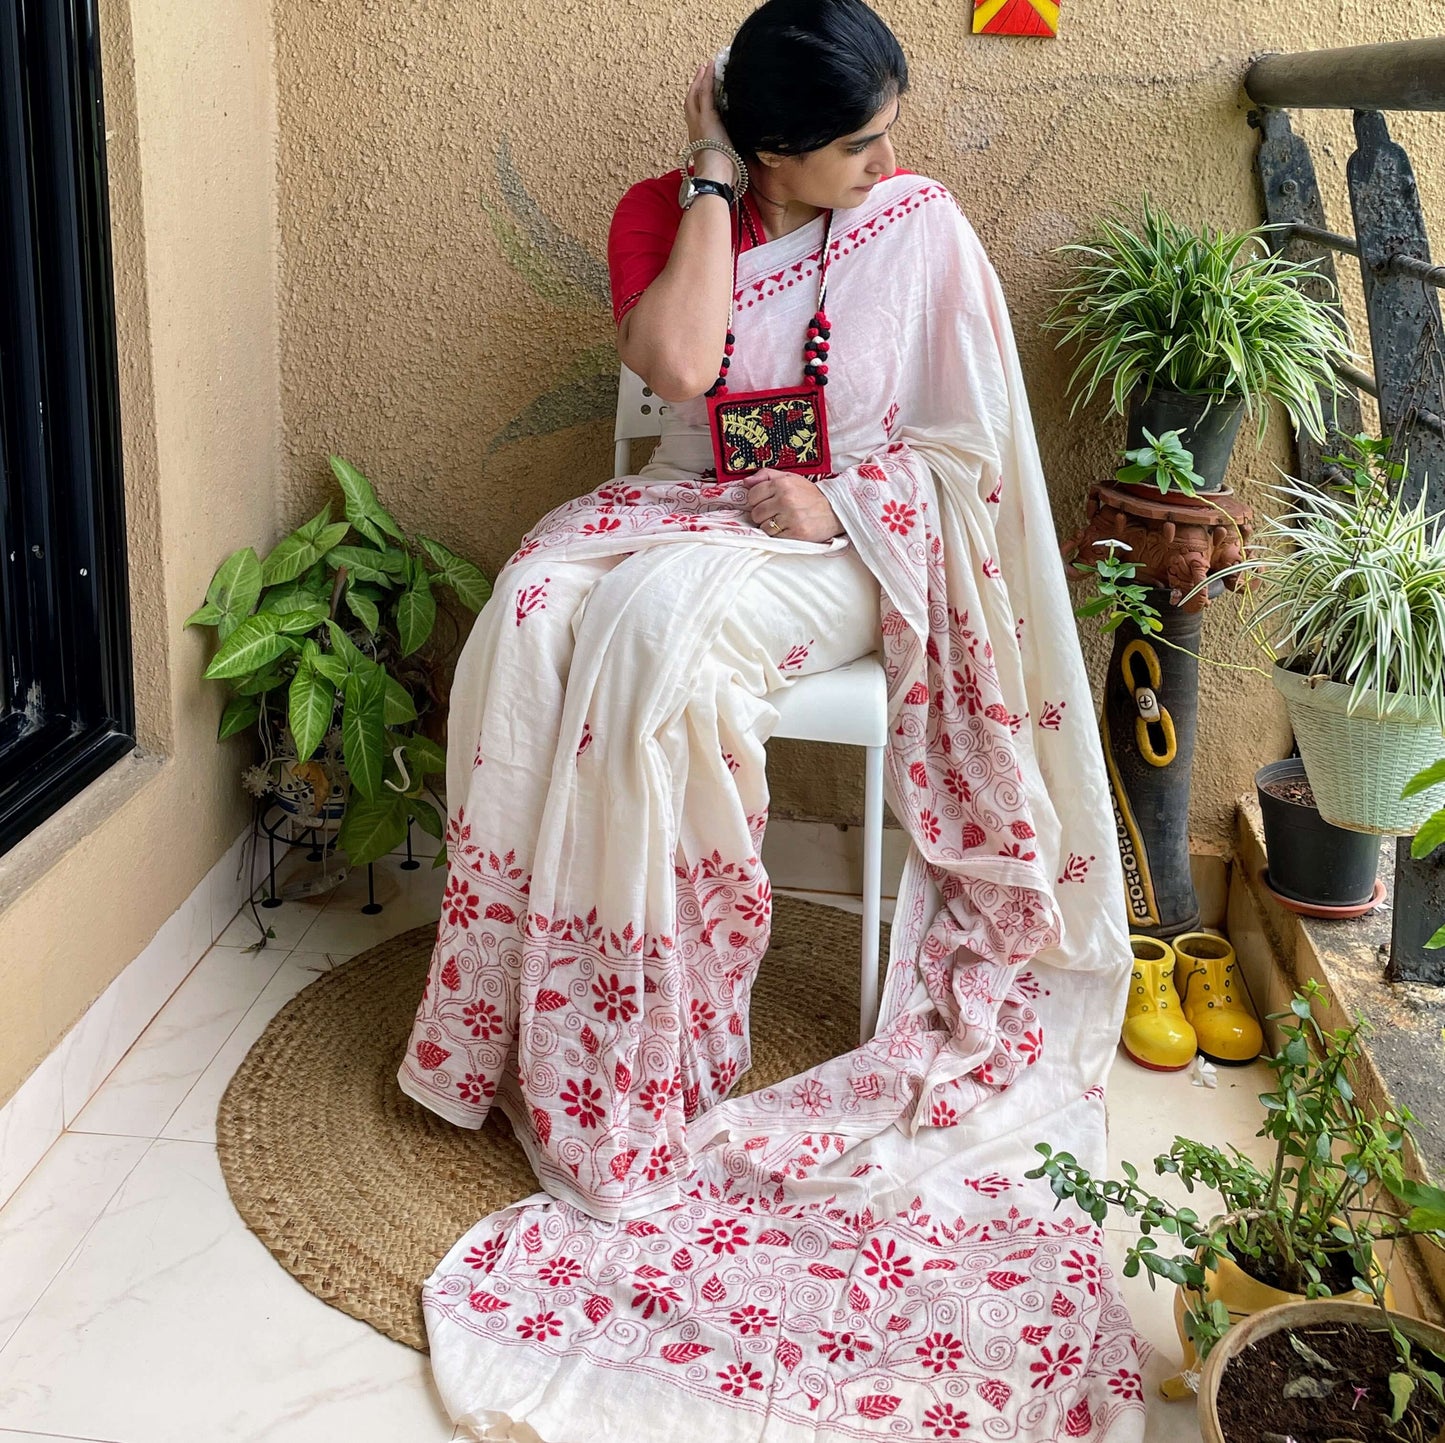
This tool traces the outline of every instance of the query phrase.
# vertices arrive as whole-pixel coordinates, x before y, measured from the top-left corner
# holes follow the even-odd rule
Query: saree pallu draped
[[[450,1413],[482,1438],[672,1440],[682,1417],[709,1443],[884,1437],[1137,1440],[1144,1429],[1136,1343],[1094,1225],[1024,1177],[1040,1139],[1065,1145],[1090,1168],[1104,1165],[1103,1089],[1131,969],[1104,769],[1007,313],[990,265],[947,190],[914,174],[892,178],[834,221],[830,284],[833,476],[819,480],[847,534],[827,546],[770,539],[749,522],[746,488],[710,481],[702,404],[676,406],[650,466],[557,508],[535,528],[501,574],[457,671],[448,765],[450,873],[430,976],[399,1079],[406,1092],[461,1125],[478,1125],[494,1099],[504,1108],[550,1196],[538,1195],[480,1222],[439,1265],[423,1292],[435,1375]],[[876,1036],[864,1046],[773,1088],[727,1100],[747,1060],[747,989],[766,949],[770,891],[758,855],[768,807],[763,747],[778,714],[766,697],[802,672],[856,655],[878,639],[889,683],[888,803],[910,837]],[[821,220],[739,259],[733,385],[758,390],[794,382],[823,239]]]

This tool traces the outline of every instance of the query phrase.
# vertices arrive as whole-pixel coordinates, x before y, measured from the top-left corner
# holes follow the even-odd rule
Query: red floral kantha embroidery
[[[632,786],[618,736],[640,713],[715,717],[713,654],[741,579],[798,543],[770,542],[748,521],[746,488],[698,476],[707,443],[704,407],[679,407],[654,467],[561,506],[532,531],[496,584],[497,621],[478,620],[476,676],[516,627],[538,626],[529,705],[547,750],[534,754],[525,728],[483,730],[476,786],[501,757],[514,769],[513,829],[475,822],[471,736],[457,743],[448,895],[429,982],[400,1078],[408,1093],[472,1126],[496,1096],[554,1200],[523,1203],[478,1224],[439,1266],[424,1290],[434,1369],[447,1408],[482,1437],[524,1425],[543,1438],[673,1439],[679,1417],[710,1443],[798,1443],[870,1437],[1139,1440],[1143,1433],[1137,1355],[1097,1229],[1022,1177],[1039,1137],[1103,1163],[1102,1092],[1129,969],[1103,771],[1019,371],[997,282],[946,191],[921,177],[897,177],[836,224],[832,300],[839,341],[888,358],[871,367],[840,357],[832,396],[836,474],[818,481],[882,592],[879,632],[889,691],[888,802],[910,838],[877,1034],[866,1046],[762,1092],[723,1101],[747,1060],[747,990],[766,946],[771,894],[758,854],[767,810],[760,754],[719,731],[691,759],[719,789],[711,835],[688,837],[662,868],[618,861],[653,854],[591,827],[588,768],[609,767],[613,789]],[[585,593],[571,578],[616,556],[671,578],[674,668],[614,673],[594,606],[573,626],[561,620]],[[738,355],[792,357],[815,237],[798,234],[744,256],[738,279]],[[784,685],[807,634],[768,654],[761,687]],[[879,347],[901,318],[928,313],[929,325],[909,346]],[[522,598],[547,576],[546,613],[516,620]],[[529,830],[554,807],[566,821],[531,846]],[[779,378],[763,365],[739,384],[762,387]]]

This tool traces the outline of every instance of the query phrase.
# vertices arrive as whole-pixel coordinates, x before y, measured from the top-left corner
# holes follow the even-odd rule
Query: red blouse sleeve
[[[649,179],[632,186],[623,196],[614,213],[608,237],[608,260],[615,322],[619,323],[667,264],[683,213],[678,202],[680,171],[674,171],[665,176]]]

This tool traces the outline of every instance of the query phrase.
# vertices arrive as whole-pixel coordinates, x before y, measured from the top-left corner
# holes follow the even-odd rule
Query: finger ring
[[[765,529],[769,530],[771,535],[779,535],[782,529],[777,523],[776,518],[770,518],[763,523]]]

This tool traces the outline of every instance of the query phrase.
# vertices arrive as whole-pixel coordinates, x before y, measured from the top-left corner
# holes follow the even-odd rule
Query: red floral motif
[[[560,1096],[566,1113],[577,1120],[581,1127],[590,1129],[599,1125],[603,1116],[602,1094],[600,1089],[586,1077],[579,1079],[568,1079],[562,1087]]]
[[[951,1404],[945,1403],[936,1405],[926,1410],[923,1416],[923,1424],[934,1438],[959,1438],[970,1426],[965,1412]]]
[[[700,1038],[717,1016],[715,1009],[703,998],[694,997],[691,1001],[689,1009],[691,1034],[694,1039]]]
[[[500,1013],[485,999],[479,999],[474,1002],[465,1005],[462,1010],[464,1024],[473,1037],[485,1040],[501,1035],[503,1028],[503,1021]]]
[[[533,1316],[523,1317],[516,1327],[517,1333],[529,1340],[544,1341],[551,1337],[560,1336],[562,1329],[562,1321],[555,1312],[544,1311]]]
[[[1047,1346],[1041,1347],[1041,1358],[1030,1363],[1030,1371],[1036,1375],[1032,1382],[1033,1387],[1052,1387],[1055,1382],[1076,1372],[1083,1362],[1083,1355],[1078,1348],[1070,1344],[1061,1344],[1055,1352]]]
[[[728,1323],[743,1336],[759,1333],[778,1326],[778,1316],[765,1308],[753,1305],[747,1305],[733,1311],[729,1316]]]
[[[941,821],[930,809],[922,808],[919,814],[918,823],[921,830],[930,842],[936,842],[941,834]]]
[[[882,510],[882,522],[890,531],[904,536],[912,530],[917,518],[917,511],[912,507],[894,500],[888,500]]]
[[[609,975],[602,974],[593,982],[592,990],[595,996],[594,1011],[605,1014],[608,1021],[627,1021],[637,1014],[639,1006],[632,1000],[637,990],[635,986],[622,983],[616,974]]]
[[[519,627],[525,618],[536,611],[546,609],[546,587],[551,577],[545,577],[542,583],[529,585],[519,589],[515,602],[515,624]]]
[[[477,920],[480,908],[480,899],[471,890],[467,882],[453,873],[449,878],[443,897],[442,910],[449,924],[454,927],[467,927]]]
[[[714,1219],[711,1224],[699,1230],[698,1237],[700,1244],[711,1249],[714,1255],[725,1253],[732,1254],[747,1244],[747,1229],[740,1223],[734,1220]]]
[[[469,1250],[465,1258],[466,1265],[481,1272],[490,1272],[503,1251],[505,1246],[503,1238],[493,1237],[485,1240],[476,1247]]]
[[[652,1318],[655,1311],[666,1315],[680,1300],[680,1294],[674,1289],[666,1286],[653,1279],[638,1276],[633,1284],[634,1295],[631,1304],[632,1308],[640,1311],[644,1319]]]
[[[1100,1279],[1100,1269],[1098,1259],[1081,1254],[1078,1250],[1072,1250],[1064,1260],[1063,1266],[1066,1278],[1071,1283],[1077,1284],[1082,1283],[1091,1297],[1098,1294]]]
[[[819,1330],[819,1336],[822,1340],[818,1349],[831,1361],[854,1362],[860,1355],[874,1351],[874,1344],[860,1334],[849,1331],[837,1332],[826,1330]]]
[[[644,1084],[638,1096],[638,1105],[652,1114],[654,1118],[660,1119],[676,1089],[673,1081],[655,1078],[650,1078]]]
[[[749,1363],[731,1364],[717,1375],[721,1381],[719,1385],[724,1393],[736,1397],[742,1397],[749,1389],[761,1391],[763,1385],[761,1371]]]
[[[1067,705],[1064,700],[1057,702],[1046,702],[1041,709],[1038,724],[1040,728],[1057,731],[1061,726],[1064,711]]]
[[[1097,859],[1092,854],[1086,857],[1079,854],[1070,853],[1061,873],[1057,879],[1057,884],[1072,883],[1082,883],[1086,879],[1090,866]]]
[[[582,1265],[575,1259],[564,1255],[550,1260],[539,1268],[538,1275],[542,1282],[550,1287],[571,1286],[582,1274]]]
[[[656,1145],[650,1152],[644,1171],[647,1181],[654,1181],[671,1173],[672,1167],[671,1151],[667,1143]]]
[[[932,1332],[915,1350],[916,1354],[926,1367],[936,1374],[948,1371],[955,1371],[964,1355],[962,1341],[950,1332]]]
[[[867,1277],[876,1278],[879,1287],[886,1290],[899,1288],[905,1280],[916,1275],[911,1265],[913,1258],[907,1254],[900,1252],[894,1240],[875,1237],[870,1239],[863,1249],[864,1272]]]
[[[1141,1377],[1137,1372],[1122,1368],[1111,1374],[1107,1381],[1109,1389],[1120,1397],[1130,1401],[1141,1401],[1143,1396]]]
[[[489,1076],[468,1073],[457,1084],[458,1093],[463,1101],[475,1104],[491,1098],[495,1090],[495,1085]]]
[[[814,1077],[805,1079],[793,1089],[793,1107],[811,1117],[822,1116],[832,1104],[832,1097],[820,1079]]]
[[[778,665],[778,671],[784,672],[801,668],[809,655],[815,639],[811,639],[807,644],[796,644],[792,646],[784,658]]]

